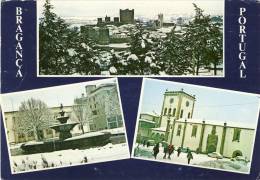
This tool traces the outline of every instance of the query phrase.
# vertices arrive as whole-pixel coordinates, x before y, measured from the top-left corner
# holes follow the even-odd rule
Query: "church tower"
[[[195,95],[191,95],[183,91],[183,89],[180,90],[182,91],[170,91],[166,90],[165,94],[164,92],[164,98],[161,113],[160,121],[159,126],[162,127],[166,127],[169,120],[171,121],[181,119],[188,119],[192,118],[193,114],[194,107],[195,101],[196,100]]]

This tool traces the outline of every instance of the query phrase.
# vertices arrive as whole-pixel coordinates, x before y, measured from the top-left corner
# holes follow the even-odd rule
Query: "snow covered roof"
[[[142,114],[150,115],[158,117],[160,117],[160,116],[157,112],[153,111],[151,112],[144,112],[139,115],[143,115]]]
[[[202,124],[204,120],[205,122],[205,124],[211,125],[224,126],[224,123],[226,123],[226,126],[229,127],[236,127],[241,128],[254,129],[256,128],[256,124],[252,124],[237,122],[228,122],[216,120],[211,120],[199,119],[179,119],[175,121],[178,122],[185,122],[185,120],[187,120],[188,123],[197,123]]]
[[[166,127],[160,127],[158,128],[152,128],[153,131],[158,131],[165,132],[166,131]]]
[[[155,124],[155,122],[150,120],[144,119],[139,119],[139,121],[141,121],[149,123]]]

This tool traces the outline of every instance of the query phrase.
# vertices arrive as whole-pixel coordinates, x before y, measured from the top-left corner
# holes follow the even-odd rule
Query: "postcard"
[[[38,76],[55,76],[59,75],[82,76],[197,76],[224,77],[224,37],[224,1],[220,0],[210,1],[196,1],[192,0],[180,1],[136,1],[128,0],[123,2],[114,0],[110,1],[52,1],[37,1],[38,53]]]
[[[233,172],[244,173],[249,173],[251,165],[256,131],[259,112],[259,95],[238,92],[181,83],[150,79],[145,78],[143,84],[140,101],[138,119],[136,125],[135,138],[131,157],[135,158],[177,164],[214,169]]]
[[[116,79],[108,79],[46,88],[5,94],[2,96],[3,104],[3,115],[8,145],[9,154],[12,173],[19,173],[71,166],[129,158],[129,153],[119,93]]]

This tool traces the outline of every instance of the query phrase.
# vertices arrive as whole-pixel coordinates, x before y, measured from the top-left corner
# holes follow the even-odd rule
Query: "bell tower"
[[[188,119],[192,118],[193,114],[194,106],[196,100],[195,95],[191,95],[183,91],[185,90],[181,89],[180,91],[170,91],[166,90],[164,94],[164,98],[162,107],[160,121],[159,126],[162,127],[166,127],[167,125],[167,120],[171,119],[169,120],[171,121],[181,119]]]

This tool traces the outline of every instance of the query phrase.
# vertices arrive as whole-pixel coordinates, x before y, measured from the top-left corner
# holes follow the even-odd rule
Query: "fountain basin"
[[[69,116],[63,116],[55,118],[62,124],[65,124],[69,118]]]
[[[26,143],[21,145],[21,149],[22,149],[24,154],[28,154],[41,153],[56,151],[62,150],[73,149],[86,149],[92,147],[103,146],[110,142],[111,133],[99,132],[90,132],[92,133],[87,133],[82,135],[76,136],[63,140],[58,140],[46,141],[31,143]]]

